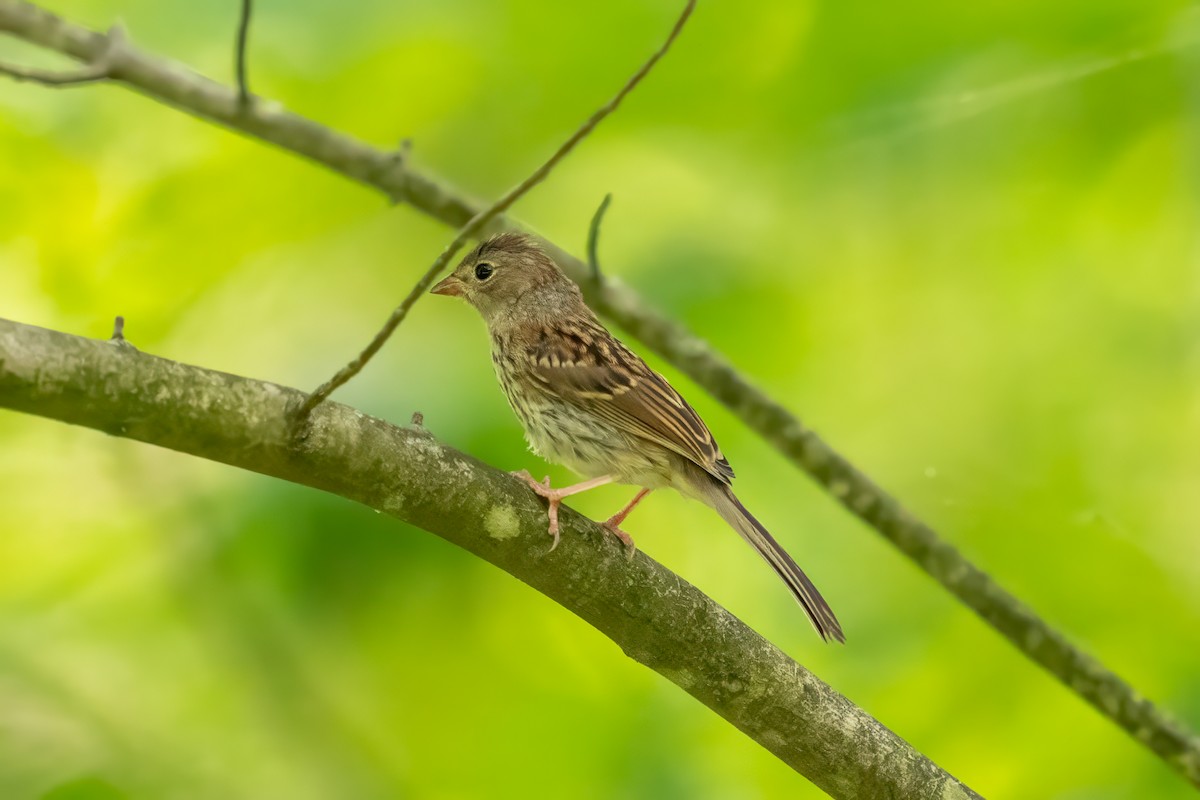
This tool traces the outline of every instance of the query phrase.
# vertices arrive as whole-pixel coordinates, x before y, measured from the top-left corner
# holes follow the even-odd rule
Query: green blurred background
[[[605,267],[704,337],[1033,608],[1193,728],[1200,728],[1200,348],[1197,205],[1200,32],[1189,4],[1139,1],[843,3],[781,1],[702,4],[675,49],[629,100],[515,214],[578,254],[598,200],[614,192],[600,247]],[[88,430],[0,412],[0,797],[70,796],[147,798],[820,797],[820,792],[730,726],[542,596],[442,541],[337,498]],[[57,91],[0,80],[0,316],[100,338],[120,313],[136,346],[171,359],[310,388],[356,353],[450,237],[444,226],[302,161],[111,86]],[[988,797],[1096,799],[1189,797],[1183,780],[1016,651],[676,371],[653,359],[707,419],[739,473],[739,493],[807,568],[846,625],[847,647],[821,646],[783,587],[711,511],[656,494],[627,525],[644,550],[694,582],[925,753]],[[251,88],[306,115],[386,148],[412,136],[414,161],[475,197],[493,198],[532,169],[655,48],[678,12],[678,3],[436,2],[258,0],[251,55]],[[397,422],[419,409],[437,436],[501,468],[540,471],[493,380],[482,323],[463,304],[424,300],[387,348],[338,399]],[[59,0],[53,10],[98,29],[122,18],[136,43],[229,81],[236,1]],[[571,505],[603,518],[630,492],[602,488]],[[4,39],[0,59],[45,65],[62,63]]]

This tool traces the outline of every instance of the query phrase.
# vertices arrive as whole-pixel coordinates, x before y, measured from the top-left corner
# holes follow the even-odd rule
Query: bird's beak
[[[432,294],[451,296],[461,296],[463,293],[463,283],[456,277],[451,274],[434,286],[431,290]]]

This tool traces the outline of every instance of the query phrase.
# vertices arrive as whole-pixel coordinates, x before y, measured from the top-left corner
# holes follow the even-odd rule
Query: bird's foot
[[[523,481],[532,489],[541,496],[548,497],[554,490],[550,488],[550,477],[546,476],[542,481],[538,481],[532,476],[528,470],[511,471],[509,474]]]
[[[623,519],[623,515],[615,515],[600,526],[619,539],[625,548],[627,560],[632,560],[637,550],[636,545],[632,537],[619,527],[619,522]]]
[[[559,544],[560,538],[558,515],[558,508],[564,496],[561,492],[550,487],[550,479],[548,475],[541,481],[536,480],[527,470],[520,470],[509,473],[524,482],[538,495],[548,500],[548,512],[549,524],[548,531],[553,540],[552,546],[548,552],[553,552]]]

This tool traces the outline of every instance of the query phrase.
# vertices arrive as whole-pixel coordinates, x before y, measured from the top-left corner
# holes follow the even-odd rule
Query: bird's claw
[[[601,527],[619,539],[626,551],[626,556],[627,560],[632,560],[637,550],[636,545],[632,537],[618,526],[614,519],[611,519],[601,524]]]
[[[550,488],[550,477],[546,475],[542,481],[538,481],[532,477],[528,470],[519,470],[508,473],[511,475],[520,479],[524,482],[540,496],[549,498],[555,490]]]
[[[558,492],[550,487],[550,477],[546,476],[542,481],[538,481],[526,470],[520,470],[509,473],[525,482],[538,496],[548,499],[549,505],[548,509],[549,525],[548,532],[554,541],[548,552],[553,552],[558,546],[560,539],[560,533],[558,519],[558,507],[561,503],[562,497]]]
[[[558,506],[560,501],[556,499],[551,499],[548,507],[549,527],[548,532],[552,537],[553,541],[551,546],[547,552],[553,552],[558,546],[560,539],[560,535],[558,519]]]
[[[548,503],[549,534],[554,541],[547,552],[553,552],[558,546],[560,539],[558,512],[563,499],[573,493],[579,487],[568,487],[567,490],[551,488],[549,475],[539,482],[526,470],[520,470],[509,473],[527,485],[539,496],[547,499]],[[627,558],[631,561],[636,552],[636,546],[632,537],[618,526],[628,513],[628,508],[601,524],[604,529],[620,540],[626,550]]]

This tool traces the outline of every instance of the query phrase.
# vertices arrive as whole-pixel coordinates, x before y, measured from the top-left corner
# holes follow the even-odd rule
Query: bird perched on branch
[[[581,484],[555,489],[524,472],[515,473],[549,503],[549,531],[556,547],[559,539],[558,506],[565,497],[611,482],[641,487],[630,503],[602,525],[633,551],[633,541],[619,526],[636,505],[653,489],[670,487],[713,508],[766,560],[794,594],[823,640],[845,640],[835,615],[802,570],[736,497],[731,488],[734,473],[706,425],[672,386],[608,331],[586,305],[579,289],[530,236],[505,232],[478,245],[432,293],[461,297],[478,310],[490,331],[495,372],[513,410],[523,424],[530,448],[547,460],[564,465],[586,478]]]

